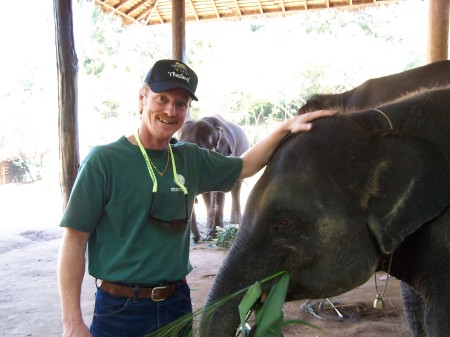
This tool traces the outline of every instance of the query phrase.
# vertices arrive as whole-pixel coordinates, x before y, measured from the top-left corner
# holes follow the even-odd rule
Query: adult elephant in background
[[[450,60],[443,60],[429,64],[402,72],[382,77],[370,79],[358,86],[348,91],[337,94],[319,94],[311,96],[304,105],[299,109],[299,113],[303,113],[323,109],[334,109],[338,111],[351,111],[364,109],[377,106],[382,103],[396,99],[406,94],[425,88],[444,87],[450,84]]]
[[[215,116],[205,117],[197,121],[191,120],[187,120],[184,125],[179,134],[180,141],[195,143],[200,147],[215,151],[226,156],[239,156],[245,152],[249,147],[249,142],[245,132],[240,126],[232,122],[226,120],[220,116],[216,115]],[[202,194],[203,199],[207,209],[207,236],[216,237],[216,226],[223,227],[223,212],[225,201],[225,193],[219,192],[211,192]],[[230,223],[239,224],[241,220],[240,193],[242,181],[238,179],[231,191],[232,201]],[[194,237],[196,243],[200,238],[195,214],[193,210],[192,222]]]
[[[316,121],[312,131],[290,136],[281,144],[248,198],[242,222],[235,241],[219,271],[208,298],[208,304],[282,270],[289,271],[290,277],[287,301],[337,296],[364,283],[378,270],[383,270],[407,284],[423,298],[424,309],[420,325],[425,331],[413,330],[413,336],[446,337],[450,327],[450,212],[450,87],[420,93],[374,109],[350,114],[343,113]],[[237,306],[241,299],[237,297],[226,304],[201,325],[203,336],[232,337],[239,322]]]

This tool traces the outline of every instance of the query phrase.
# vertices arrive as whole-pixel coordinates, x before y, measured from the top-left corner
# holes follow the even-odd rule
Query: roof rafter
[[[196,19],[197,22],[199,20],[199,16],[198,16],[195,6],[192,1],[193,0],[188,0],[192,8],[194,15]]]
[[[264,12],[263,8],[261,4],[261,1],[260,0],[256,1],[258,2],[258,6],[261,14],[264,14]]]
[[[220,14],[218,10],[216,5],[216,1],[215,0],[211,0],[212,7],[214,8],[214,12],[216,13],[217,18],[221,19],[220,18]]]
[[[128,9],[125,13],[127,15],[129,15],[135,11],[136,11],[145,6],[146,2],[145,0],[142,0],[134,6]]]
[[[172,3],[178,3],[178,1],[185,1],[186,6],[185,15],[186,22],[197,21],[232,19],[240,19],[251,16],[262,16],[285,15],[305,10],[325,8],[353,7],[370,6],[384,4],[395,3],[407,0],[271,0],[179,0],[175,1],[169,0],[95,0],[95,3],[104,10],[121,16],[125,24],[133,22],[138,22],[144,25],[152,25],[172,23]]]
[[[238,13],[239,17],[243,16],[242,15],[239,5],[237,0],[234,0],[234,3]]]

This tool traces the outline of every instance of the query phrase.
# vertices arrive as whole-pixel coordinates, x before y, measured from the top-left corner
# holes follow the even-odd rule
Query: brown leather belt
[[[154,301],[163,301],[168,298],[176,294],[177,290],[186,282],[184,278],[183,280],[167,284],[168,285],[153,287],[152,288],[148,287],[130,286],[113,283],[106,281],[101,281],[99,288],[104,291],[112,295],[122,297],[132,298],[147,299],[151,299]]]

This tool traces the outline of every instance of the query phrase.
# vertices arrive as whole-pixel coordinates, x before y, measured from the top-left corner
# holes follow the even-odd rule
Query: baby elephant
[[[216,115],[215,116],[205,117],[197,121],[191,120],[187,120],[179,133],[179,141],[195,143],[200,147],[215,151],[226,156],[239,156],[245,152],[249,147],[249,141],[243,129],[238,125],[226,120],[220,116]],[[216,237],[216,226],[223,226],[223,211],[225,200],[225,194],[221,192],[210,192],[202,194],[203,199],[207,209],[207,236]],[[240,197],[240,193],[242,181],[238,180],[231,191],[232,197],[232,202],[230,222],[235,224],[240,223],[241,218]],[[200,236],[196,222],[195,212],[192,212],[192,230],[194,234],[194,241],[198,243]]]

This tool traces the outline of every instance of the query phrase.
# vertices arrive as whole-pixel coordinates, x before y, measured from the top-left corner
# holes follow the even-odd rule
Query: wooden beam
[[[211,0],[212,7],[213,7],[217,17],[218,18],[220,19],[220,14],[217,8],[216,3],[214,0]]]
[[[116,10],[120,10],[121,7],[127,4],[128,0],[122,0],[121,2],[114,6],[114,7]]]
[[[186,47],[185,42],[185,1],[172,0],[172,54],[173,58],[185,62],[186,56],[185,51]]]
[[[103,6],[123,17],[130,21],[137,22],[135,23],[140,23],[140,22],[131,16],[127,15],[124,13],[118,10],[112,6],[107,4],[105,1],[99,0],[94,0],[98,3],[102,6]]]
[[[449,4],[450,0],[429,0],[429,22],[428,35],[427,62],[430,63],[448,59],[448,47],[449,25]]]
[[[161,23],[164,23],[164,21],[162,17],[160,15],[157,9],[158,1],[160,0],[156,0],[153,6],[142,12],[140,16],[138,17],[141,18],[146,17],[144,25],[148,25],[149,20],[150,21],[153,14],[154,13],[156,13]]]
[[[125,15],[130,16],[134,11],[139,10],[139,9],[147,4],[147,1],[140,1],[142,2],[138,3],[134,6],[130,8],[126,11],[124,11]],[[156,2],[154,6],[155,8],[156,4]],[[118,7],[117,9],[119,9]]]
[[[189,2],[191,6],[195,17],[198,22],[199,20],[199,15],[198,17],[197,11],[193,2],[191,1],[193,0],[189,0]]]
[[[260,12],[260,14],[264,14],[263,8],[261,4],[260,0],[257,1]]]
[[[236,7],[239,18],[243,17],[242,16],[242,14],[238,3],[237,0],[234,0],[235,7]]]

